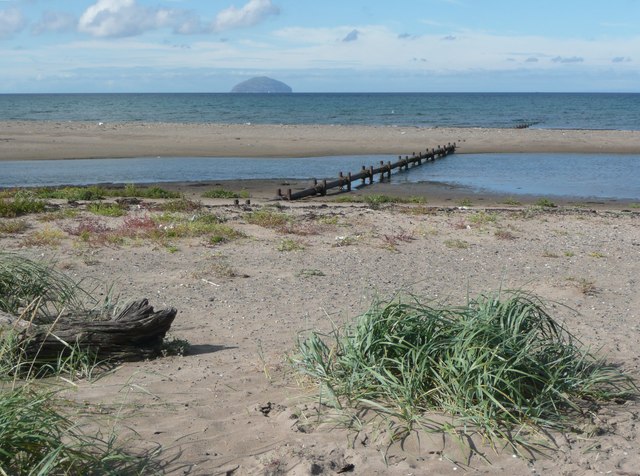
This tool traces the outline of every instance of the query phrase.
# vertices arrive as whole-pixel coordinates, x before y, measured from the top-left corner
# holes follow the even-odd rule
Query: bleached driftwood
[[[41,361],[51,360],[69,354],[74,347],[94,353],[98,359],[137,360],[156,356],[161,353],[163,340],[177,313],[176,309],[172,308],[155,311],[146,298],[130,303],[126,308],[111,320],[100,320],[92,316],[73,315],[60,317],[52,324],[33,324],[6,313],[0,313],[0,326],[5,329],[10,328],[16,332],[20,346],[26,358]]]

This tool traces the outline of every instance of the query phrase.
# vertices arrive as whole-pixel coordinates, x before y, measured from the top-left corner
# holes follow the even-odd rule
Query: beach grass
[[[12,218],[28,214],[39,213],[45,211],[46,203],[30,191],[18,191],[10,198],[0,198],[0,217],[7,218]]]
[[[242,190],[244,191],[236,192],[225,189],[221,187],[218,187],[205,191],[202,195],[203,198],[233,199],[245,199],[250,197],[248,191]]]
[[[132,442],[123,440],[116,430],[119,425],[112,422],[105,428],[104,421],[98,422],[63,395],[66,383],[79,378],[92,379],[96,371],[101,371],[103,363],[97,361],[92,353],[70,344],[71,352],[52,361],[40,362],[37,356],[27,360],[22,350],[24,342],[17,329],[4,326],[0,333],[0,474],[7,475],[126,475],[161,474],[163,465],[161,458],[162,449],[158,444],[147,450],[134,451]],[[0,253],[0,310],[19,319],[40,323],[54,322],[63,310],[86,309],[97,302],[78,283],[54,269],[52,263],[37,262],[11,253]],[[97,431],[88,429],[97,425],[103,429]],[[109,418],[117,420],[119,416],[115,414]],[[172,351],[170,342],[167,352]]]
[[[588,410],[589,403],[632,398],[638,389],[630,377],[582,347],[578,339],[548,313],[544,304],[538,297],[521,292],[503,293],[478,296],[462,307],[438,307],[413,297],[399,298],[389,302],[375,302],[371,309],[350,323],[325,334],[313,331],[308,338],[298,340],[297,354],[290,359],[295,368],[319,384],[326,403],[341,408],[367,408],[401,423],[404,432],[419,428],[442,431],[446,429],[428,415],[446,414],[456,423],[454,433],[459,436],[467,432],[479,431],[495,443],[500,440],[509,442],[516,449],[530,446],[552,430],[569,431],[572,427],[572,418]]]

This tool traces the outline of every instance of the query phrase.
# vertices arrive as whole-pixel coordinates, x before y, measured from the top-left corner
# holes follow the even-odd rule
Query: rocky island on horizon
[[[292,88],[283,82],[264,76],[261,77],[255,77],[239,83],[234,86],[231,91],[233,93],[292,93]]]

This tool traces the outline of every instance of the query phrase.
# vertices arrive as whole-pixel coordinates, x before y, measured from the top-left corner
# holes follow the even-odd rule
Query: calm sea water
[[[498,192],[515,195],[534,195],[589,198],[640,200],[640,155],[554,154],[454,154],[438,161],[393,174],[392,181],[396,183],[436,182],[465,186],[477,191]],[[235,179],[310,179],[337,178],[338,172],[359,171],[362,165],[378,165],[380,160],[395,160],[392,156],[346,156],[291,159],[209,158],[153,158],[25,161],[0,162],[0,187],[74,185],[92,184],[98,182],[121,183],[151,183],[175,181],[211,181]]]
[[[240,123],[382,125],[437,127],[512,127],[527,124],[534,128],[640,130],[640,94],[540,93],[484,93],[266,94],[34,94],[0,95],[0,121],[19,120],[121,122]],[[488,154],[481,157],[457,155],[398,176],[396,180],[447,182],[498,192],[586,197],[639,198],[640,156],[548,155],[541,154],[499,155]],[[230,179],[335,177],[338,171],[358,171],[361,165],[378,164],[380,157],[337,157],[300,159],[213,159],[179,158],[13,162],[0,162],[0,187],[74,184],[217,180]]]
[[[439,127],[513,127],[525,123],[537,128],[640,130],[640,94],[544,93],[354,93],[234,94],[223,93],[211,94],[166,94],[0,94],[0,120],[90,121],[103,122],[141,121],[146,122],[229,123],[385,125]]]

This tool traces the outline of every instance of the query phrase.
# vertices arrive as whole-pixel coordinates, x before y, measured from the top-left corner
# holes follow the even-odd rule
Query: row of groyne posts
[[[325,196],[328,190],[339,187],[342,190],[351,191],[353,182],[361,180],[361,186],[374,183],[374,177],[380,175],[380,182],[384,181],[385,177],[389,180],[391,179],[391,174],[394,169],[404,170],[430,162],[454,153],[457,145],[449,143],[445,146],[439,146],[417,154],[414,152],[411,156],[399,157],[395,163],[380,161],[380,165],[376,168],[372,165],[367,168],[364,164],[359,173],[353,174],[350,172],[346,175],[340,172],[338,178],[330,181],[326,179],[319,181],[313,178],[314,186],[294,193],[290,188],[283,194],[282,189],[278,189],[277,193],[279,198],[287,200],[294,200],[317,195]]]

